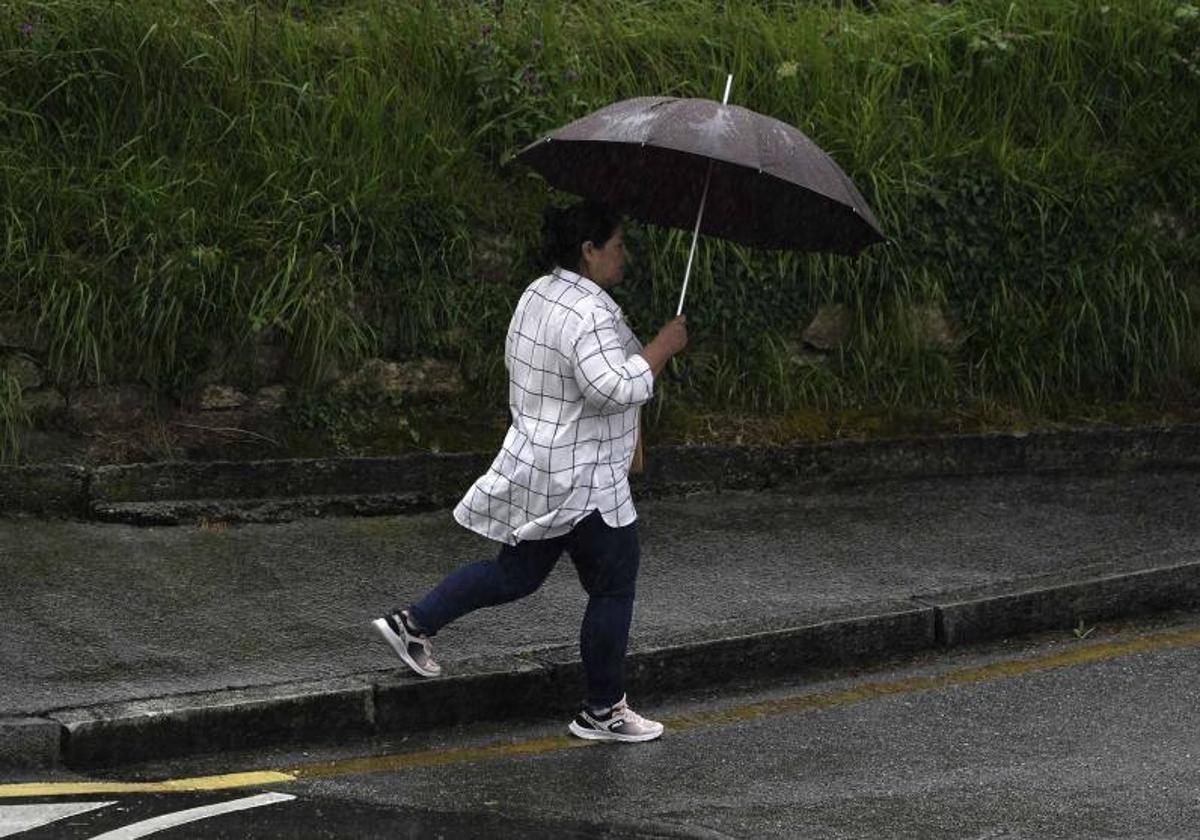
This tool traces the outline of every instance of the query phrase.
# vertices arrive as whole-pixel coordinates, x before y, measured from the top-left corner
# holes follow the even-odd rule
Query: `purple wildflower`
[[[574,82],[578,81],[580,77],[578,73],[573,69],[567,69],[564,74],[566,81],[570,82]]]
[[[543,41],[539,38],[535,37],[532,41],[532,47],[535,51],[542,49],[543,45]]]
[[[531,67],[526,69],[522,77],[524,82],[528,84],[532,84],[536,81],[537,77],[536,71]]]
[[[34,31],[34,25],[29,22],[24,22],[18,27],[21,34],[27,37],[31,37]]]
[[[492,24],[485,23],[480,25],[480,32],[481,36],[486,37],[494,30]]]

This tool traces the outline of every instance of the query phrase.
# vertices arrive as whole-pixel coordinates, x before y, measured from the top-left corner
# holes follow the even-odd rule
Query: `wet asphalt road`
[[[507,729],[492,723],[319,753],[241,754],[127,769],[107,775],[111,779],[163,779],[271,768],[309,768],[297,782],[205,793],[0,799],[0,836],[4,836],[5,808],[37,802],[113,804],[13,836],[31,840],[89,837],[157,815],[273,793],[294,797],[164,830],[155,837],[286,838],[505,838],[638,837],[751,838],[1195,838],[1200,811],[1200,616],[1096,628],[1082,640],[1069,633],[921,658],[903,664],[798,683],[682,695],[643,711],[669,724],[663,740],[643,745],[585,745],[563,738],[565,721],[551,720]]]

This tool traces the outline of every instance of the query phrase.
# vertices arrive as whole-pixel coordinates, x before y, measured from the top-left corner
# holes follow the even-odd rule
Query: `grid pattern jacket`
[[[454,510],[454,518],[462,525],[488,538],[509,544],[558,537],[596,509],[611,528],[629,525],[637,518],[627,478],[637,439],[639,407],[653,395],[653,376],[648,362],[638,353],[643,347],[626,323],[619,306],[600,286],[579,274],[560,268],[534,281],[522,295],[508,327],[505,352],[512,422],[499,452],[487,472],[474,483]]]

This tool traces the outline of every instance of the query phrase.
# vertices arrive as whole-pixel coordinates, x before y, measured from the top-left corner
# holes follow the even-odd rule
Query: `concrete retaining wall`
[[[305,459],[247,462],[169,462],[88,468],[63,465],[0,468],[0,513],[75,516],[141,524],[168,524],[206,517],[234,521],[274,521],[329,514],[389,514],[451,506],[492,461],[492,453],[415,454],[392,458]],[[773,447],[728,446],[660,447],[648,452],[646,473],[633,478],[635,495],[648,497],[717,489],[747,489],[924,477],[1009,473],[1092,472],[1138,469],[1195,469],[1200,467],[1200,425],[1183,427],[972,435]]]

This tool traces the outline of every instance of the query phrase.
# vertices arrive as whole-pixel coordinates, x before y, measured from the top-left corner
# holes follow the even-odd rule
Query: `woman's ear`
[[[581,245],[580,250],[581,258],[580,262],[582,267],[587,268],[590,264],[596,250],[594,243],[590,240],[586,240]]]

